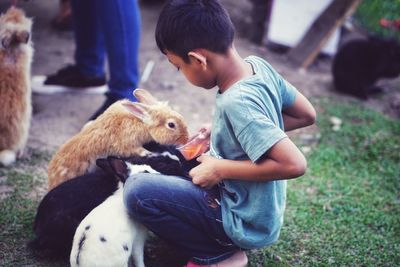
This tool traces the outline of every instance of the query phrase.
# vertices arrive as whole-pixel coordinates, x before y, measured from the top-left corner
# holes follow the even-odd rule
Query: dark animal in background
[[[370,94],[381,92],[383,89],[374,84],[381,78],[394,78],[400,75],[400,45],[397,41],[390,39],[386,39],[374,37],[350,41],[342,46],[339,50],[334,59],[332,68],[334,85],[338,91],[358,97],[358,98],[366,100]]]
[[[72,248],[73,238],[77,228],[81,222],[89,213],[117,191],[125,181],[131,174],[131,170],[127,166],[127,162],[133,165],[146,165],[158,172],[169,175],[176,175],[188,177],[188,171],[198,163],[195,159],[187,162],[174,145],[161,145],[155,142],[143,145],[150,153],[145,156],[135,156],[122,159],[115,157],[110,157],[106,159],[97,159],[96,164],[100,169],[93,173],[89,173],[64,182],[47,193],[42,200],[39,205],[35,219],[33,229],[36,237],[27,245],[38,257],[68,259]]]

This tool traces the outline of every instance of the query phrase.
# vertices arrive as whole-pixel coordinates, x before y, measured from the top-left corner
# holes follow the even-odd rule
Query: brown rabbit
[[[181,115],[172,109],[165,103],[159,102],[147,91],[143,89],[136,89],[134,93],[139,102],[135,103],[125,100],[118,101],[112,105],[101,115],[97,119],[86,124],[81,131],[64,144],[53,157],[49,164],[48,171],[48,186],[50,190],[59,184],[67,180],[89,172],[97,165],[95,163],[97,158],[106,157],[110,155],[126,157],[137,154],[143,151],[142,145],[150,141],[154,141],[164,144],[183,144],[187,142],[188,138],[188,132],[186,124]]]
[[[11,7],[5,13],[0,16],[0,166],[7,166],[13,163],[16,159],[22,153],[27,141],[30,124],[32,110],[31,101],[30,74],[33,50],[30,38],[32,23],[31,19],[25,17],[24,12],[17,8]]]

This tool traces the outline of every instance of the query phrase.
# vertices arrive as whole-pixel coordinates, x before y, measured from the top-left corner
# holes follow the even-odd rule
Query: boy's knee
[[[149,175],[144,173],[140,173],[130,176],[126,181],[124,187],[123,197],[124,203],[130,215],[135,216],[138,211],[138,205],[145,197],[149,195],[149,189],[151,189],[151,180],[148,176]]]
[[[135,218],[140,220],[142,218],[156,214],[158,209],[157,203],[160,200],[170,202],[172,197],[174,199],[180,194],[184,192],[188,192],[194,188],[198,190],[193,184],[193,183],[179,177],[162,175],[161,174],[139,173],[129,177],[125,183],[123,196],[125,205],[130,215]]]

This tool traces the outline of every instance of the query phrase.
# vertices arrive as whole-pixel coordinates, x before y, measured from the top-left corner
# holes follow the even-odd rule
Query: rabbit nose
[[[18,32],[13,35],[13,41],[16,43],[28,43],[30,37],[30,33],[27,31],[20,31],[22,32]]]
[[[28,43],[30,37],[30,33],[27,31],[22,31],[20,32],[15,33],[10,37],[6,37],[2,39],[1,43],[3,47],[7,49],[13,46],[15,46],[22,43]]]
[[[176,140],[176,144],[182,144],[180,145],[186,144],[188,140],[188,136],[186,135],[182,135]]]

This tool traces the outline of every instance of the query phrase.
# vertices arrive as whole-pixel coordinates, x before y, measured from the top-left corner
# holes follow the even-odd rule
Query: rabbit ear
[[[137,98],[139,102],[150,105],[154,105],[158,103],[159,101],[150,94],[147,90],[138,88],[139,89],[135,89],[133,93],[136,98]]]
[[[119,158],[113,157],[109,156],[111,157],[108,157],[108,161],[114,172],[118,177],[121,181],[121,182],[125,183],[126,180],[129,176],[129,170],[128,166],[124,160]]]
[[[103,170],[109,173],[113,173],[113,170],[112,170],[108,160],[105,158],[100,158],[96,160],[96,165],[102,169]]]
[[[145,123],[149,123],[151,120],[151,118],[148,112],[150,109],[151,108],[147,105],[142,103],[132,102],[123,102],[122,105],[128,111],[143,122]]]

